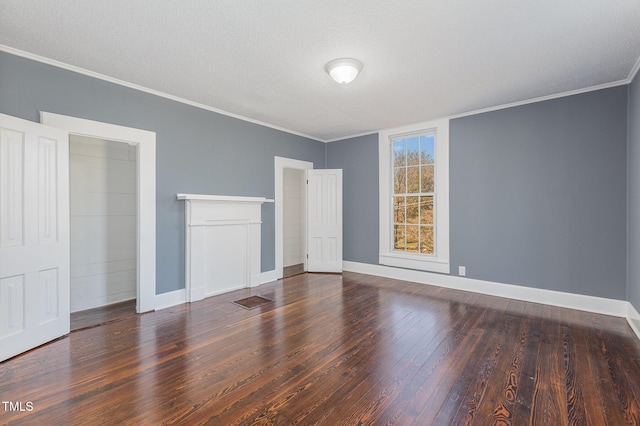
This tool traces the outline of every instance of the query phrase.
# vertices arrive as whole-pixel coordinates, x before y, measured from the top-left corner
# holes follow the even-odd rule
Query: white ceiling
[[[323,140],[328,140],[530,99],[628,80],[640,56],[640,0],[413,0],[399,1],[379,0],[109,0],[0,0],[0,44],[255,120]],[[324,72],[325,63],[340,57],[354,57],[365,64],[361,75],[350,85],[338,85]]]

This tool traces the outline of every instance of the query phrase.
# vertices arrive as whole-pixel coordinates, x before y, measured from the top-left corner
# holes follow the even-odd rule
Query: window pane
[[[433,196],[421,196],[420,199],[420,224],[433,224]]]
[[[420,169],[419,165],[414,167],[406,167],[407,173],[407,193],[420,193]]]
[[[434,254],[434,231],[433,226],[420,226],[420,253],[427,254]]]
[[[405,229],[404,231],[405,226],[403,225],[395,225],[394,228],[394,249],[400,251],[405,251]]]
[[[406,252],[412,252],[417,253],[419,252],[418,248],[419,234],[419,226],[413,225],[406,225]]]
[[[420,159],[420,148],[419,139],[418,136],[407,139],[407,165],[419,165]]]
[[[434,164],[434,155],[435,135],[430,134],[421,136],[420,137],[421,164]]]
[[[393,197],[394,209],[394,223],[398,223],[403,224],[405,223],[405,197]]]
[[[419,197],[415,196],[413,197],[406,197],[406,223],[411,224],[418,224],[419,210],[419,204],[418,206]]]
[[[406,175],[407,167],[394,168],[394,194],[404,194],[406,191]]]
[[[434,192],[434,165],[425,165],[421,167],[421,192],[423,193],[430,192]]]
[[[406,166],[406,155],[405,153],[406,143],[404,139],[399,140],[393,140],[393,163],[394,167]]]

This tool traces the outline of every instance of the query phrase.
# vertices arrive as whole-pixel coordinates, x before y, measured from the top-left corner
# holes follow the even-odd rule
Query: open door
[[[342,272],[342,169],[328,169],[322,170],[314,169],[306,171],[307,185],[307,272]]]
[[[9,116],[0,114],[0,362],[68,333],[70,321],[69,271],[70,267],[69,246],[68,135],[65,131]]]

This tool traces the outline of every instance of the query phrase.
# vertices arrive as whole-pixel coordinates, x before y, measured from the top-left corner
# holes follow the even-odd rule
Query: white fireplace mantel
[[[274,201],[263,197],[252,197],[188,194],[177,194],[177,200],[185,200],[186,251],[185,278],[186,297],[188,301],[193,302],[207,297],[241,288],[259,285],[260,281],[261,217],[261,204]]]
[[[251,203],[256,203],[261,204],[267,202],[274,202],[274,200],[261,197],[232,196],[216,195],[190,194],[186,194],[180,193],[176,195],[178,200],[204,201],[223,202]]]

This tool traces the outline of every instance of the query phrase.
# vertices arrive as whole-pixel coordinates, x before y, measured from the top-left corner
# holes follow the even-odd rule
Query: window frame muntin
[[[432,257],[437,259],[437,252],[438,248],[437,239],[437,198],[438,179],[437,177],[438,141],[437,128],[429,128],[421,130],[403,133],[389,135],[390,184],[390,199],[389,206],[391,210],[389,213],[391,222],[389,228],[390,248],[390,252],[404,254],[416,254],[422,256]],[[401,194],[396,194],[394,178],[395,176],[394,153],[394,141],[401,139],[408,139],[412,137],[430,136],[431,134],[434,138],[434,156],[432,166],[434,169],[434,187],[432,192],[426,192],[410,193],[406,192],[408,188],[408,168],[413,166],[408,166],[408,152],[405,147],[405,166],[400,166],[406,170],[405,192]],[[434,253],[417,253],[405,251],[399,251],[395,250],[395,243],[394,228],[397,224],[395,219],[393,199],[396,195],[405,197],[405,221],[403,225],[405,226],[405,248],[406,244],[407,209],[406,202],[406,197],[433,197],[433,220],[431,224],[422,224],[419,218],[417,224],[411,224],[411,226],[430,226],[433,228],[434,240]],[[423,165],[419,163],[419,181],[422,190],[422,169]],[[418,216],[420,219],[420,203],[418,206]],[[418,241],[420,246],[420,238]]]
[[[427,122],[417,123],[401,127],[379,131],[379,239],[379,264],[450,274],[449,236],[449,119],[440,119]],[[392,140],[406,135],[423,134],[433,130],[436,136],[434,150],[434,195],[437,199],[434,214],[434,240],[437,252],[433,255],[428,254],[405,252],[393,251],[393,167],[392,163],[393,155],[393,147]]]

